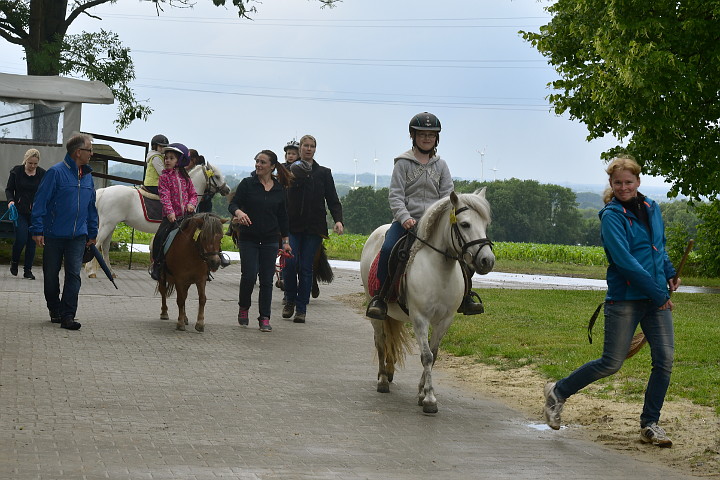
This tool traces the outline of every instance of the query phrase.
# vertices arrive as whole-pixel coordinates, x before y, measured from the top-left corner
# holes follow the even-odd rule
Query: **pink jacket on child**
[[[166,217],[173,212],[177,218],[185,215],[187,205],[191,204],[196,206],[198,201],[196,191],[192,181],[181,176],[176,167],[172,169],[164,169],[159,178],[158,185],[158,192],[162,206],[163,217]]]

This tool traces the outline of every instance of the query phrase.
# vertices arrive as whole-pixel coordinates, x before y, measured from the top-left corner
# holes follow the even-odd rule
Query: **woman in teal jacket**
[[[670,291],[676,290],[680,282],[665,250],[664,226],[659,206],[654,202],[637,191],[640,184],[640,167],[632,157],[625,156],[614,159],[607,168],[610,186],[605,193],[605,206],[600,212],[602,240],[608,261],[607,278],[608,288],[604,304],[605,333],[602,357],[587,363],[557,382],[550,382],[545,387],[545,416],[547,424],[554,429],[560,429],[560,416],[566,399],[594,381],[612,375],[620,369],[626,357],[636,328],[640,325],[651,348],[652,368],[646,389],[643,409],[640,419],[640,438],[643,442],[669,448],[673,443],[658,423],[671,375],[674,352],[674,337]]]

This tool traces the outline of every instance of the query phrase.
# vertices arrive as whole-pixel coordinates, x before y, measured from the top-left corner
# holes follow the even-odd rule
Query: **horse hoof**
[[[169,315],[166,313],[161,313],[160,315],[160,319],[163,320],[169,320]]]
[[[179,323],[176,327],[176,329],[180,331],[184,331],[186,330],[184,325],[180,324]]]
[[[184,325],[188,325],[189,323],[187,317],[184,321]]]
[[[195,330],[199,332],[204,332],[204,325],[195,324]]]
[[[97,277],[96,274],[90,274],[89,273],[88,278],[95,278]]]
[[[428,414],[434,414],[438,412],[438,409],[436,404],[425,404],[427,405],[423,405],[423,413]]]
[[[377,392],[382,393],[388,393],[390,392],[390,388],[389,384],[378,384],[377,387]]]

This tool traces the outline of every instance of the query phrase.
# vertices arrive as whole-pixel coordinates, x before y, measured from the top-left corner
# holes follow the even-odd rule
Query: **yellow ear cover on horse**
[[[452,224],[456,224],[457,220],[456,216],[456,212],[454,208],[453,208],[450,213],[450,223]]]
[[[193,235],[193,240],[196,241],[197,241],[200,234],[200,229],[196,229]]]

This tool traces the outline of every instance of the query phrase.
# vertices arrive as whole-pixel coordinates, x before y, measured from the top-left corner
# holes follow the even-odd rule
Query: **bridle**
[[[203,172],[206,179],[207,189],[206,194],[210,194],[214,195],[219,192],[224,188],[227,187],[227,183],[223,181],[222,185],[218,184],[214,169],[209,163],[204,164],[206,165],[202,165]]]
[[[457,210],[453,209],[451,213],[451,222],[454,235],[452,242],[453,247],[457,250],[455,241],[456,239],[460,247],[460,252],[458,260],[462,263],[468,263],[463,260],[470,247],[477,245],[481,245],[480,246],[472,257],[472,263],[474,264],[480,252],[485,246],[489,246],[492,251],[493,245],[492,241],[487,237],[469,241],[466,242],[457,224],[457,215],[469,209],[469,207],[465,206]]]
[[[191,239],[201,259],[205,263],[210,267],[209,262],[210,257],[226,255],[221,251],[205,251],[199,239],[199,237],[201,230],[196,227],[194,233],[191,235],[183,230],[180,231],[180,233]]]
[[[469,207],[465,206],[458,209],[453,208],[450,214],[451,227],[453,235],[451,238],[453,249],[461,252],[457,255],[453,255],[437,248],[418,236],[414,228],[408,231],[408,233],[425,245],[449,259],[457,261],[465,265],[469,264],[464,259],[470,248],[476,245],[480,245],[476,252],[472,257],[472,263],[475,263],[476,259],[483,247],[488,246],[493,249],[493,242],[487,237],[469,241],[465,240],[457,224],[457,215],[469,209]],[[459,249],[456,244],[460,245]]]

